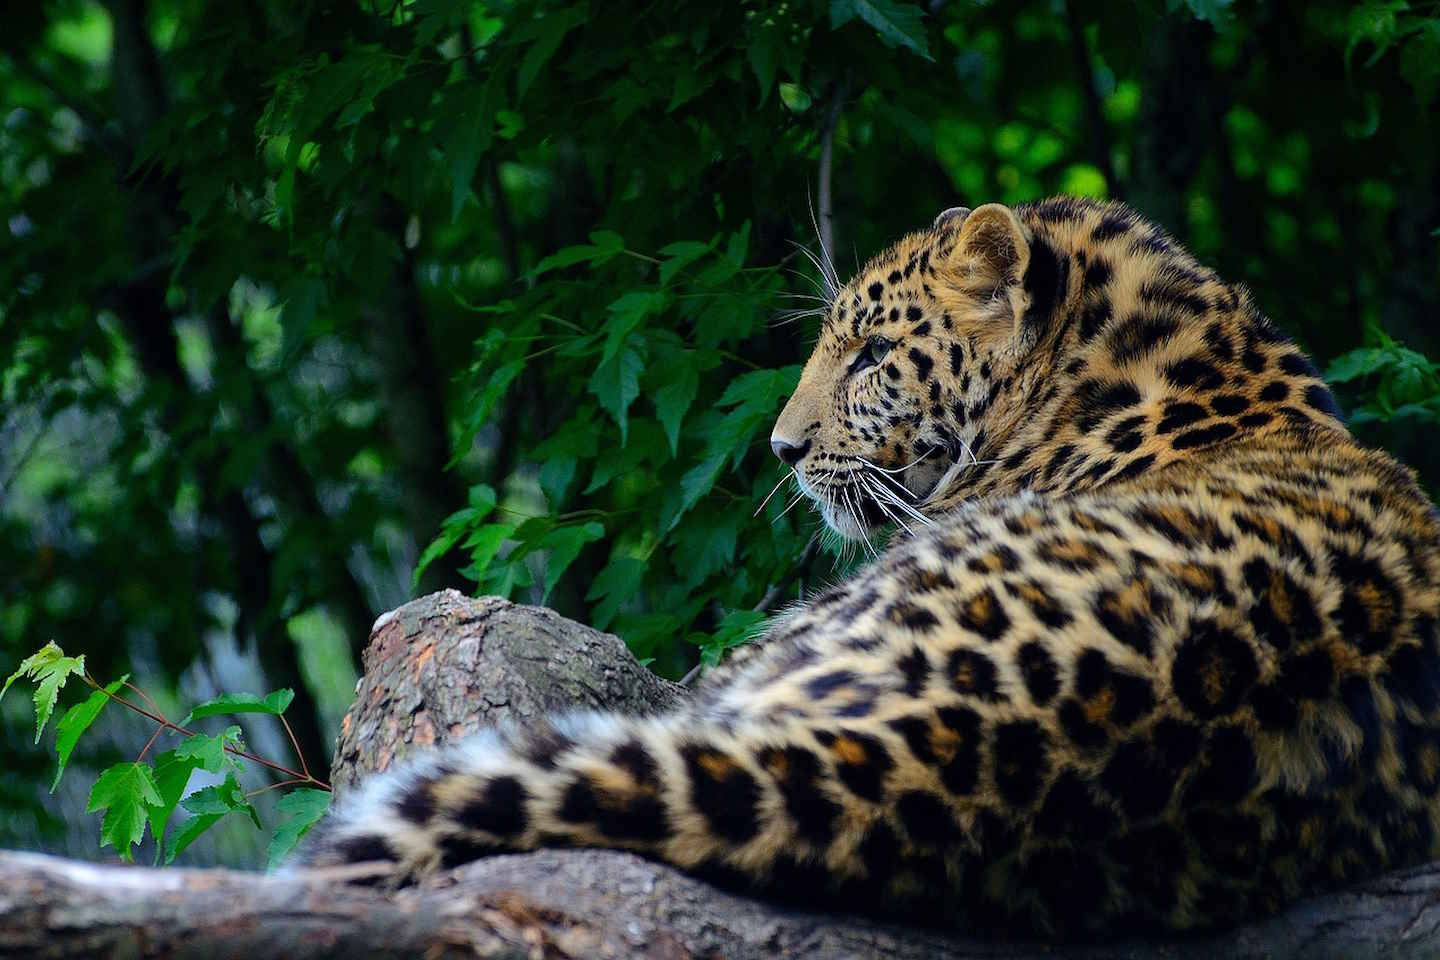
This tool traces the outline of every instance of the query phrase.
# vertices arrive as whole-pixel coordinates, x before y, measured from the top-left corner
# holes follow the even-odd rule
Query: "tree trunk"
[[[550,850],[486,859],[392,894],[339,882],[353,868],[277,877],[232,871],[102,866],[25,853],[0,853],[0,957],[200,957],[204,960],[331,957],[660,958],[1025,958],[1139,958],[1423,957],[1440,955],[1440,864],[1391,875],[1350,891],[1301,902],[1278,916],[1212,937],[1075,946],[987,941],[878,923],[862,918],[796,912],[714,889],[669,867],[608,850]],[[506,717],[521,723],[548,710],[605,706],[633,712],[665,709],[684,694],[639,666],[618,640],[540,609],[445,591],[406,605],[378,620],[365,658],[366,674],[342,729],[333,779],[341,791],[416,747],[445,742]]]

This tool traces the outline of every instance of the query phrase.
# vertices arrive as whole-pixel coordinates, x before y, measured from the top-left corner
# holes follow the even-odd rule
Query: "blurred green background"
[[[324,766],[372,618],[418,593],[447,586],[545,604],[621,635],[659,672],[678,677],[744,637],[766,613],[864,558],[817,540],[817,521],[780,494],[753,513],[782,475],[762,442],[810,343],[815,303],[815,206],[831,197],[840,273],[949,205],[1023,201],[1061,192],[1122,198],[1179,236],[1328,365],[1359,431],[1440,482],[1437,306],[1440,301],[1440,4],[1233,3],[1226,0],[995,3],[882,0],[555,3],[64,0],[7,8],[0,69],[0,672],[53,638],[105,680],[127,671],[169,710],[223,690],[296,689],[291,717],[306,754]],[[54,798],[46,794],[54,757],[32,744],[25,696],[0,703],[0,844],[98,855],[95,823],[82,810],[92,775],[77,769]],[[91,766],[134,757],[151,728],[115,710],[81,752]],[[261,835],[243,825],[192,847],[189,861],[258,862]],[[276,729],[247,726],[250,742],[277,758],[289,753]]]

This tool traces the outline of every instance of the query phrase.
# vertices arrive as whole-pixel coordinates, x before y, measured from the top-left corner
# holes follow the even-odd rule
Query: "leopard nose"
[[[808,439],[802,444],[796,444],[781,438],[772,436],[770,443],[772,451],[782,462],[793,467],[810,451],[811,443]]]

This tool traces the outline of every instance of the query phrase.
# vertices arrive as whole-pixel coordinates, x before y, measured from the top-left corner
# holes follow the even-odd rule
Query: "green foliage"
[[[926,59],[931,59],[923,21],[923,12],[917,4],[898,3],[893,0],[830,0],[830,20],[832,28],[840,27],[857,17],[870,26],[887,46],[908,48]]]
[[[1366,338],[1374,344],[1341,355],[1330,364],[1324,375],[1335,384],[1361,384],[1363,401],[1351,412],[1350,423],[1360,425],[1373,421],[1386,422],[1401,418],[1413,418],[1419,423],[1440,423],[1440,365],[1417,352],[1406,348],[1377,328],[1371,327]]]
[[[268,865],[272,869],[278,866],[328,809],[332,796],[328,791],[303,788],[288,793],[277,804],[276,811],[288,818],[278,825],[267,850]]]
[[[150,766],[139,761],[114,765],[102,773],[92,789],[86,810],[91,813],[104,811],[101,829],[101,845],[113,845],[124,860],[131,860],[131,847],[143,838],[148,822],[147,809],[162,804]]]
[[[216,716],[252,713],[258,713],[278,716],[284,713],[294,698],[294,691],[283,688],[261,697],[249,694],[223,694],[195,706],[180,722],[180,726],[188,726],[193,720]]]
[[[39,651],[22,661],[18,668],[9,676],[0,692],[0,700],[15,681],[23,677],[36,683],[36,688],[33,696],[36,720],[35,744],[39,742],[41,732],[49,720],[60,690],[70,675],[84,675],[84,656],[67,657],[54,641],[50,641]]]
[[[96,690],[85,700],[70,707],[58,722],[56,732],[57,769],[49,791],[54,792],[79,739],[97,718],[119,689],[128,679],[128,674]],[[37,725],[43,727],[44,723],[37,712]]]
[[[94,690],[89,697],[68,709],[57,725],[57,767],[52,792],[80,738],[112,699],[159,724],[137,760],[112,764],[100,773],[89,793],[85,811],[101,814],[100,846],[112,845],[123,860],[131,861],[134,846],[142,842],[148,829],[155,839],[155,861],[168,864],[226,815],[239,812],[247,816],[258,830],[264,827],[250,797],[271,788],[267,786],[248,794],[237,779],[246,771],[243,757],[291,775],[278,786],[303,785],[282,798],[276,810],[289,818],[277,826],[269,846],[272,865],[291,849],[327,808],[331,795],[328,786],[308,774],[291,771],[246,751],[240,726],[230,725],[215,736],[185,729],[194,719],[250,713],[282,717],[294,694],[286,688],[261,696],[228,693],[196,705],[178,725],[117,696],[119,689],[129,687],[127,675],[102,687],[84,671],[83,657],[69,658],[53,641],[23,662],[0,691],[0,698],[14,681],[22,677],[36,683],[35,708],[38,740],[69,676],[78,676]],[[151,744],[168,729],[184,738],[150,762],[143,759]],[[186,793],[195,771],[224,776],[222,781]],[[178,805],[190,814],[175,837],[166,843],[167,828]]]
[[[834,552],[807,550],[818,529],[765,449],[765,437],[814,335],[819,275],[798,247],[814,248],[821,182],[830,184],[839,274],[945,207],[1070,193],[1124,198],[1172,231],[1330,367],[1362,436],[1391,448],[1436,486],[1434,356],[1440,356],[1440,141],[1433,111],[1440,89],[1440,9],[1375,1],[1342,8],[1185,0],[1145,3],[924,4],[905,0],[594,2],[334,4],[69,1],[15,6],[0,50],[0,570],[0,655],[18,662],[49,636],[76,653],[25,661],[42,727],[71,675],[116,676],[138,662],[165,703],[187,670],[220,673],[225,645],[253,652],[266,687],[294,690],[295,700],[214,705],[282,714],[307,755],[325,752],[373,617],[415,593],[455,585],[539,603],[618,633],[659,672],[678,677],[753,633],[768,610],[847,570]],[[225,784],[236,743],[213,729],[181,755],[176,744],[150,761],[159,805],[140,801],[164,859],[211,823],[250,819]],[[50,771],[2,724],[0,744],[17,758],[0,777],[0,841],[30,845],[54,825]],[[120,716],[92,693],[58,723],[59,791],[114,762],[99,746]],[[192,812],[181,801],[192,773],[217,789]],[[120,808],[110,842],[134,836],[134,813]],[[298,838],[312,808],[298,804],[281,830]],[[220,689],[254,686],[218,675]]]

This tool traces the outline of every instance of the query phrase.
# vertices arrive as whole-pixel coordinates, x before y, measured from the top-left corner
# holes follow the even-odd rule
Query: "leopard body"
[[[1224,282],[1160,230],[1119,204],[1057,198],[1025,206],[952,210],[875,258],[834,297],[796,391],[778,420],[771,443],[835,530],[867,541],[892,524],[894,540],[856,575],[775,620],[746,654],[714,672],[684,707],[661,716],[575,715],[533,730],[499,730],[377,777],[320,827],[304,858],[311,865],[376,859],[408,877],[499,851],[560,844],[625,848],[760,894],[972,928],[1007,927],[1054,935],[1222,925],[1382,870],[1440,856],[1440,521],[1410,471],[1352,439],[1313,364],[1256,309],[1246,289]]]

